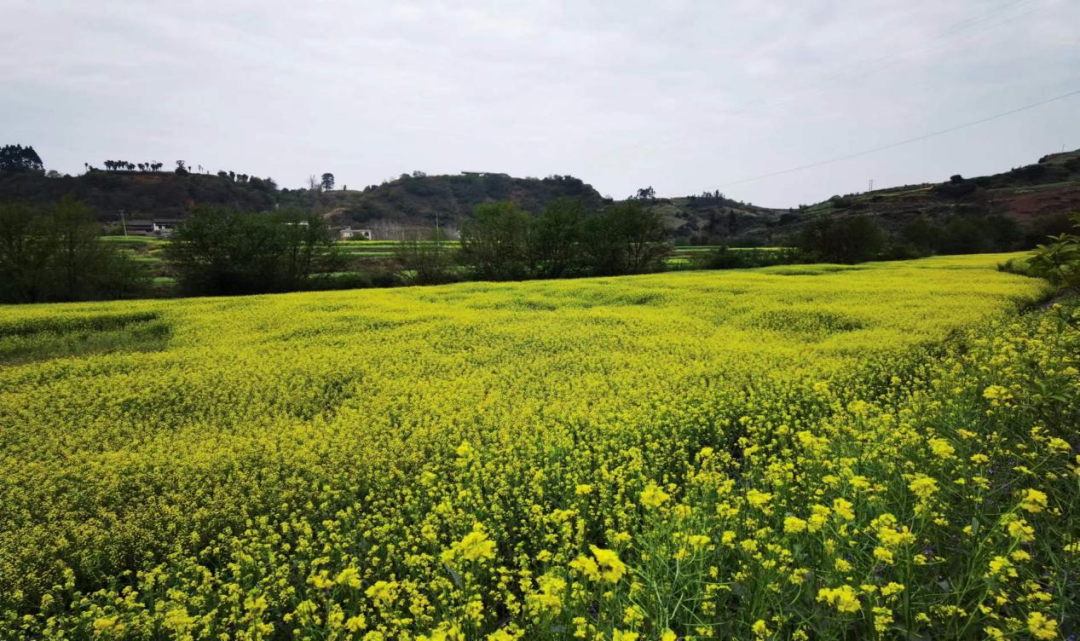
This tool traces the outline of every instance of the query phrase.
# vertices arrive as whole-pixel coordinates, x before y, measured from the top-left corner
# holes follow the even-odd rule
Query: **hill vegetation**
[[[124,170],[110,171],[95,170],[78,176],[51,175],[39,172],[0,172],[0,202],[21,202],[41,207],[48,207],[69,196],[88,206],[96,219],[102,222],[119,222],[122,211],[128,219],[145,218],[183,218],[199,204],[215,205],[244,210],[267,211],[274,209],[278,200],[277,185],[270,179],[250,179],[244,182],[205,174]]]
[[[529,214],[539,215],[550,202],[565,198],[578,199],[592,212],[609,203],[591,186],[576,177],[516,178],[500,173],[473,172],[456,175],[428,175],[420,171],[357,190],[336,184],[332,173],[311,177],[302,189],[279,189],[274,180],[230,171],[202,174],[178,160],[176,168],[163,172],[161,162],[104,161],[104,171],[87,164],[87,173],[76,177],[43,172],[41,160],[31,147],[5,146],[4,164],[0,164],[0,202],[22,201],[46,207],[69,195],[86,204],[103,221],[117,220],[122,210],[130,218],[181,218],[201,204],[251,211],[269,211],[276,208],[295,209],[322,215],[329,224],[376,229],[376,237],[400,239],[418,231],[437,227],[454,234],[467,224],[478,205],[510,201]],[[1068,231],[1068,214],[1080,209],[1080,151],[1047,155],[1038,162],[995,175],[969,178],[956,175],[940,183],[902,186],[855,194],[837,195],[819,203],[783,209],[761,207],[731,199],[718,191],[676,198],[657,198],[652,188],[639,189],[632,199],[660,214],[674,244],[758,246],[793,244],[805,228],[821,218],[866,217],[887,232],[924,253],[965,253],[1032,246],[1048,235]]]
[[[552,176],[545,178],[516,178],[496,173],[472,173],[456,175],[427,175],[421,172],[414,172],[386,182],[359,190],[326,191],[319,189],[281,190],[280,199],[281,204],[326,214],[336,222],[356,225],[434,229],[437,223],[446,229],[459,229],[471,218],[477,206],[497,202],[513,202],[526,213],[539,214],[547,204],[560,199],[578,199],[589,211],[601,208],[606,202],[593,187],[572,176]],[[384,236],[393,234],[384,230]]]
[[[732,201],[720,195],[655,200],[653,205],[664,211],[673,227],[674,237],[693,244],[774,245],[801,233],[805,227],[822,218],[867,217],[889,234],[935,237],[941,241],[931,250],[941,253],[969,253],[1002,248],[1002,236],[1007,236],[1011,247],[1032,246],[1050,234],[1062,233],[1069,228],[1068,215],[1080,208],[1080,151],[1043,156],[1039,162],[994,175],[971,178],[955,175],[943,182],[903,186],[853,194],[837,195],[816,204],[783,209],[761,208]]]

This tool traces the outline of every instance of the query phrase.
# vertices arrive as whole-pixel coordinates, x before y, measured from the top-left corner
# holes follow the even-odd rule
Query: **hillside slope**
[[[592,186],[573,176],[553,176],[545,178],[518,178],[496,173],[469,173],[456,175],[404,175],[398,179],[360,190],[341,190],[326,192],[316,192],[309,190],[283,190],[280,195],[282,206],[294,206],[324,213],[338,223],[371,226],[383,224],[424,227],[434,227],[437,218],[440,225],[452,228],[459,227],[469,218],[477,205],[490,202],[512,200],[527,211],[538,213],[551,201],[561,198],[580,198],[590,208],[599,208],[606,202]]]
[[[207,204],[262,211],[280,207],[295,207],[324,214],[333,224],[363,226],[383,231],[381,237],[397,237],[391,230],[440,226],[452,230],[467,222],[477,204],[511,199],[528,211],[535,213],[557,198],[579,198],[594,210],[608,202],[590,185],[575,177],[517,178],[505,174],[476,172],[453,175],[408,175],[360,190],[315,191],[308,189],[278,189],[272,180],[255,178],[240,180],[224,175],[93,171],[79,176],[51,177],[35,172],[0,172],[0,202],[25,201],[46,206],[69,194],[93,207],[102,221],[118,220],[123,210],[129,218],[182,217],[196,205]],[[660,198],[638,201],[663,212],[676,242],[710,244],[726,243],[775,244],[799,232],[809,222],[823,216],[866,215],[894,233],[918,219],[940,224],[960,216],[976,224],[990,215],[1014,219],[1028,235],[1040,236],[1066,230],[1066,214],[1080,210],[1080,150],[1045,156],[1039,162],[994,175],[972,178],[956,176],[945,182],[903,186],[835,197],[813,205],[787,209],[764,208],[730,199],[717,192],[674,198]]]
[[[1002,216],[1016,221],[1027,234],[1043,235],[1067,230],[1067,215],[1080,210],[1080,150],[1043,157],[1036,163],[994,175],[971,178],[956,176],[945,182],[903,186],[833,197],[817,204],[784,210],[746,206],[723,199],[718,203],[703,203],[701,198],[657,200],[655,206],[662,207],[680,237],[712,243],[740,240],[772,242],[798,232],[806,224],[822,216],[867,216],[889,231],[898,231],[910,223],[921,219],[940,224],[958,216],[977,222],[992,216]]]
[[[179,175],[172,172],[118,172],[92,171],[78,176],[49,177],[38,172],[0,172],[0,202],[22,201],[41,206],[48,206],[69,195],[90,206],[102,221],[119,220],[121,210],[130,218],[181,218],[197,204],[221,205],[238,209],[269,210],[275,206],[278,193],[273,181],[255,178],[242,183],[212,175],[202,174]]]

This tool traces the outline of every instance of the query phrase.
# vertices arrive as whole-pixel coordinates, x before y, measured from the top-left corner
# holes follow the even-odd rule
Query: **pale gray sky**
[[[274,177],[282,186],[299,187],[309,174],[332,171],[340,185],[356,188],[407,172],[501,171],[522,177],[572,173],[617,198],[649,184],[668,197],[719,188],[730,196],[769,206],[791,206],[866,188],[869,177],[882,186],[993,172],[1034,161],[1044,153],[1080,146],[1080,95],[996,121],[869,156],[764,180],[728,185],[746,178],[881,146],[1080,89],[1080,0],[777,0],[456,2],[452,1],[114,1],[0,0],[0,143],[34,144],[48,167],[73,173],[105,159],[187,161],[192,165]]]

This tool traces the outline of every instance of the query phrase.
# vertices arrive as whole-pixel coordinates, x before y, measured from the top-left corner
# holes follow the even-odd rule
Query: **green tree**
[[[183,291],[190,294],[222,295],[294,290],[308,286],[313,278],[331,271],[341,264],[332,236],[322,218],[312,214],[288,211],[271,214],[237,211],[220,207],[199,207],[187,218],[170,240],[166,254],[179,279]]]
[[[6,145],[0,148],[0,171],[34,171],[39,172],[43,171],[43,164],[40,157],[32,146],[10,145]]]
[[[569,275],[580,267],[581,242],[584,222],[586,218],[586,209],[581,199],[563,198],[549,203],[539,217],[532,221],[532,230],[529,236],[530,245],[529,250],[531,269],[534,275],[543,278],[559,278]]]
[[[983,224],[965,216],[953,216],[945,224],[935,244],[939,254],[970,254],[987,252],[993,249],[992,243],[987,235]]]
[[[934,252],[942,232],[941,228],[926,218],[921,217],[905,225],[900,234],[900,239],[903,244],[913,250],[915,254],[924,255]]]
[[[478,205],[474,211],[473,219],[463,227],[461,234],[461,261],[470,268],[476,277],[483,280],[512,280],[525,278],[530,275],[528,255],[531,215],[521,210],[514,202],[505,201]]]
[[[0,302],[34,302],[46,300],[47,296],[50,265],[56,244],[48,220],[30,205],[20,204],[0,205]]]
[[[878,225],[865,216],[859,216],[839,218],[820,218],[810,223],[801,233],[799,245],[805,255],[816,261],[850,264],[868,261],[876,258],[885,246],[885,235]]]
[[[394,257],[398,268],[398,275],[404,282],[414,285],[429,285],[445,283],[454,280],[455,276],[453,268],[455,261],[454,253],[433,233],[429,239],[420,234],[413,234],[395,247]]]
[[[100,242],[101,229],[89,208],[67,196],[50,209],[42,210],[23,205],[0,206],[0,300],[7,302],[73,301],[124,297],[138,294],[145,290],[146,280],[136,264],[110,245]]]
[[[644,207],[636,201],[628,201],[610,206],[587,220],[584,226],[583,243],[583,256],[591,273],[598,275],[615,275],[656,271],[663,268],[665,259],[671,252],[667,231],[662,216],[654,209]]]

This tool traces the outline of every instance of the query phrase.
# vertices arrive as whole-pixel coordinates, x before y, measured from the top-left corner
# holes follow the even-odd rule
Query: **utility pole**
[[[873,191],[873,185],[874,181],[871,177],[871,179],[869,179],[869,187],[868,191],[871,192]]]
[[[127,234],[126,221],[125,215],[125,212],[122,208],[120,211],[122,224],[123,234],[126,238]]]

